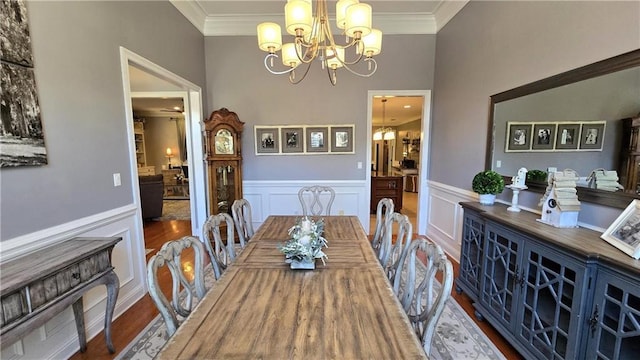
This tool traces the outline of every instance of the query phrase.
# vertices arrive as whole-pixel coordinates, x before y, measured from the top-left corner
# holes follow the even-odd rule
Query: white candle
[[[302,231],[306,233],[311,231],[311,225],[312,225],[310,220],[306,218],[304,219],[303,219],[301,223],[301,227]]]

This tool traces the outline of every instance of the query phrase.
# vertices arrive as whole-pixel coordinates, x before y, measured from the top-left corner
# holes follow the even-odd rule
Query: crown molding
[[[207,15],[204,10],[196,1],[169,0],[204,36],[255,36],[257,24],[266,21],[281,23],[284,19],[284,14],[250,14],[236,15],[232,14],[212,15]],[[435,34],[465,6],[469,0],[461,1],[443,1],[434,13],[415,13],[411,14],[403,13],[373,13],[373,21],[384,34]]]
[[[434,11],[437,26],[436,33],[442,29],[460,10],[471,0],[456,0],[454,1],[443,1],[439,7]]]
[[[207,17],[207,15],[203,8],[199,5],[197,1],[170,0],[170,3],[202,33],[204,34],[204,27]]]

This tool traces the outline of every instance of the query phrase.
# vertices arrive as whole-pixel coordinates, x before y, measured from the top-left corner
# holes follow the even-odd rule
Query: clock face
[[[233,136],[229,130],[225,129],[221,129],[216,133],[215,138],[215,153],[223,155],[233,155],[234,151]]]

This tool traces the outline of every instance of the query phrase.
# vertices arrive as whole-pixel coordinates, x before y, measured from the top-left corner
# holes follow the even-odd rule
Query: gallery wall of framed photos
[[[604,139],[606,122],[602,121],[551,122],[539,122],[507,122],[507,135],[505,152],[583,151],[602,151]]]
[[[254,142],[256,155],[302,155],[325,154],[354,154],[354,135],[355,125],[351,124],[345,125],[299,125],[265,126],[254,126]]]

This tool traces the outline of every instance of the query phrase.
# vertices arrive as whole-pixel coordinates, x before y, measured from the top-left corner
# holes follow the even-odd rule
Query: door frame
[[[426,234],[428,219],[429,188],[427,184],[428,175],[430,164],[430,156],[429,151],[430,147],[431,123],[431,90],[369,90],[367,94],[367,164],[371,164],[372,150],[372,133],[373,102],[374,96],[421,96],[423,99],[422,116],[420,138],[419,178],[418,202],[417,207],[417,226],[414,230],[415,233]],[[367,199],[366,207],[369,208],[371,192],[371,166],[366,166],[365,175],[366,175]]]
[[[201,122],[199,119],[203,119],[202,98],[202,89],[195,84],[183,78],[139,55],[123,47],[120,47],[120,57],[124,98],[127,126],[127,134],[129,141],[129,154],[131,181],[134,204],[137,208],[137,228],[134,235],[139,240],[138,244],[142,249],[143,258],[140,264],[144,273],[146,261],[144,257],[144,238],[137,170],[137,165],[135,149],[135,138],[133,128],[133,112],[131,99],[132,95],[130,84],[129,66],[132,65],[168,83],[174,88],[161,89],[144,93],[160,97],[168,91],[180,93],[184,100],[185,124],[189,172],[190,202],[192,234],[197,235],[201,233],[201,228],[207,218],[206,173],[204,163],[204,158]],[[141,95],[138,91],[135,95]]]

